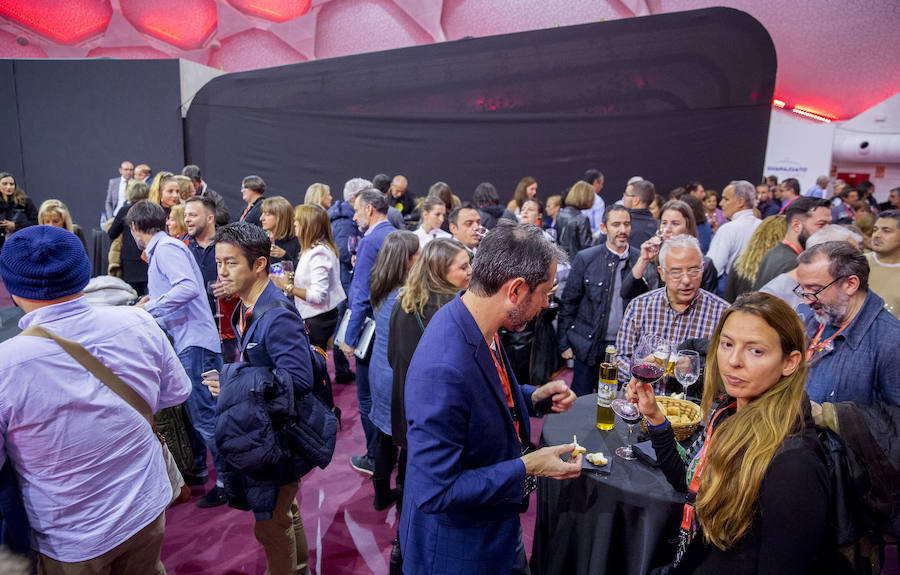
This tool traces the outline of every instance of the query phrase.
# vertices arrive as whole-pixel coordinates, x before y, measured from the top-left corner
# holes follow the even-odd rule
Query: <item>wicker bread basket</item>
[[[701,410],[699,406],[692,402],[666,396],[657,396],[656,401],[662,405],[667,417],[670,409],[677,408],[681,417],[685,422],[676,422],[669,418],[670,423],[674,432],[677,441],[683,441],[691,437],[696,430],[701,420]],[[647,424],[645,418],[641,423],[643,431],[647,433]]]

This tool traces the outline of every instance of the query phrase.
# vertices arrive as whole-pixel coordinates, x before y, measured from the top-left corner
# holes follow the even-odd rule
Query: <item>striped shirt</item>
[[[690,338],[710,338],[724,312],[729,306],[728,302],[700,288],[695,298],[681,313],[671,307],[665,286],[636,297],[627,307],[616,340],[617,355],[624,361],[619,367],[626,370],[624,376],[630,380],[630,361],[632,353],[644,335],[656,335],[665,337],[679,344]]]

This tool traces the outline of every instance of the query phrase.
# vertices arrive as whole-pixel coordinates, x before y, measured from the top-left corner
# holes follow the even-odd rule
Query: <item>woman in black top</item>
[[[575,255],[580,251],[592,245],[593,241],[589,218],[581,212],[593,206],[594,196],[593,187],[585,181],[577,181],[566,195],[565,202],[566,206],[558,212],[555,221],[557,233],[557,244],[566,251],[570,261],[574,259]]]
[[[18,230],[38,223],[38,211],[32,201],[17,184],[13,175],[5,172],[0,172],[0,247],[7,236]]]
[[[756,292],[742,296],[724,313],[710,342],[702,406],[707,430],[700,452],[686,460],[679,454],[671,426],[657,404],[650,385],[631,380],[627,394],[648,420],[649,433],[661,468],[674,488],[695,494],[694,505],[685,504],[677,562],[653,572],[661,574],[797,574],[830,572],[826,532],[829,482],[811,419],[809,399],[804,390],[807,371],[803,325],[787,304],[770,295]]]
[[[287,199],[281,196],[274,196],[266,199],[262,202],[260,220],[262,227],[273,242],[271,249],[269,260],[270,265],[280,261],[289,261],[296,267],[300,251],[300,244],[294,229],[294,211]]]
[[[107,231],[109,238],[113,241],[122,236],[120,255],[121,278],[137,292],[138,296],[142,296],[147,293],[148,275],[148,264],[142,257],[143,250],[138,247],[128,227],[127,218],[128,211],[135,203],[148,199],[150,194],[150,188],[143,182],[131,180],[128,185],[126,202],[116,213],[114,218]]]

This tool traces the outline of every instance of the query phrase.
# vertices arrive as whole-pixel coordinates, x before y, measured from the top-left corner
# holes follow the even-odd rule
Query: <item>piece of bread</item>
[[[592,464],[598,466],[604,466],[608,464],[608,460],[602,452],[596,452],[594,453],[589,453],[584,457]]]
[[[570,459],[575,457],[579,454],[583,454],[586,453],[586,449],[578,444],[577,437],[573,435],[573,443],[576,445],[571,454]]]

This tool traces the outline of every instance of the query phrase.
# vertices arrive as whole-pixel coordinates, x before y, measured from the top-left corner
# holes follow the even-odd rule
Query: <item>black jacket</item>
[[[478,208],[477,211],[481,220],[481,225],[489,230],[493,228],[499,219],[506,219],[516,223],[517,219],[514,214],[502,206],[496,205],[486,205]]]
[[[629,238],[630,246],[640,249],[640,246],[657,232],[659,224],[658,220],[654,218],[651,212],[646,209],[630,209],[631,221],[631,230]]]
[[[572,206],[566,206],[560,210],[556,218],[557,242],[567,253],[571,261],[578,252],[591,246],[593,242],[589,219],[578,209]]]
[[[267,197],[260,195],[253,203],[247,212],[238,221],[244,221],[262,227],[261,225],[262,203]]]
[[[0,198],[0,220],[6,220],[14,222],[16,231],[26,227],[38,224],[38,211],[30,198],[26,197],[24,206],[18,206],[11,202],[8,202]],[[5,229],[0,230],[0,246],[1,248],[7,234]]]
[[[142,259],[142,251],[137,245],[127,225],[127,214],[132,204],[126,202],[118,211],[112,223],[108,229],[108,235],[113,241],[122,235],[121,261],[122,279],[127,283],[148,283],[148,263]]]
[[[571,346],[576,358],[588,365],[595,364],[602,350],[598,347],[605,339],[608,317],[612,298],[621,296],[612,292],[611,274],[620,260],[604,245],[598,245],[582,251],[575,256],[560,301],[558,320],[558,346],[561,353]],[[619,280],[622,286],[625,275],[630,275],[631,268],[639,257],[640,251],[634,248],[629,248],[628,259],[622,271],[622,276]],[[631,299],[623,299],[623,311],[627,306]]]

